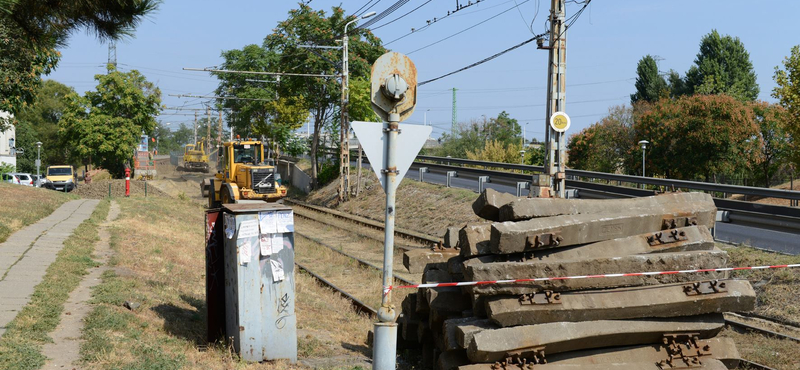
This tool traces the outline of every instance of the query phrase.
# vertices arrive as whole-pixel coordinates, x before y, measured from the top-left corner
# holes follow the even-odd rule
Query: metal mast
[[[456,131],[457,121],[457,112],[456,93],[457,89],[453,87],[452,92],[453,90],[452,105],[452,120],[451,135],[454,135]]]

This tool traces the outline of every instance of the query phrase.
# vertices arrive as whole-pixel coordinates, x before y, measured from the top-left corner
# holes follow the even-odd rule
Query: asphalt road
[[[716,225],[715,236],[717,240],[726,242],[749,245],[761,249],[795,255],[800,254],[800,234],[790,233],[759,228],[739,224],[718,222]],[[450,186],[478,191],[478,180],[471,179],[453,178]],[[431,173],[424,173],[424,181],[437,184],[446,184],[446,175]],[[501,184],[487,183],[485,187],[512,194],[516,193],[516,187]],[[411,169],[405,175],[406,181],[419,181],[419,173],[416,169]],[[523,190],[523,194],[527,194],[527,190]],[[370,164],[363,164],[368,168]]]

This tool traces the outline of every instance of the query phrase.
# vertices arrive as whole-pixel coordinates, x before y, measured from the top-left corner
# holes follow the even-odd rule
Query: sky
[[[567,33],[566,112],[572,117],[569,132],[577,132],[602,118],[613,105],[629,104],[633,92],[637,62],[646,54],[659,56],[659,71],[677,70],[682,76],[693,63],[702,37],[715,29],[722,34],[740,38],[750,55],[760,88],[759,99],[772,102],[773,74],[794,45],[800,44],[800,29],[796,17],[800,12],[800,2],[795,0],[754,1],[734,0],[593,0]],[[241,48],[249,44],[259,44],[297,3],[289,0],[237,0],[219,1],[197,0],[165,0],[156,12],[148,16],[136,30],[134,36],[117,43],[117,63],[122,71],[137,69],[162,90],[163,104],[168,107],[204,108],[202,99],[172,97],[168,94],[208,95],[217,87],[217,79],[204,72],[182,71],[184,67],[200,68],[221,65],[221,51]],[[373,31],[391,51],[407,54],[417,67],[419,81],[435,78],[493,55],[545,31],[550,2],[543,0],[473,0],[426,0],[411,0],[372,27],[379,26],[420,7],[404,17]],[[544,139],[548,52],[531,43],[479,66],[420,87],[415,112],[405,123],[433,125],[435,137],[450,131],[452,119],[452,87],[457,89],[457,118],[459,122],[496,116],[503,110],[519,121],[528,138]],[[82,30],[71,35],[58,68],[48,78],[61,82],[82,93],[97,86],[92,76],[105,72],[109,46]],[[380,14],[397,0],[311,0],[310,6],[330,12],[332,6],[340,5],[351,14],[363,6]],[[158,117],[173,130],[182,122],[190,124],[194,117],[191,111],[169,111]],[[567,18],[583,6],[568,0]],[[438,21],[395,42],[389,42],[423,27],[435,17]],[[450,16],[458,2],[464,8]]]

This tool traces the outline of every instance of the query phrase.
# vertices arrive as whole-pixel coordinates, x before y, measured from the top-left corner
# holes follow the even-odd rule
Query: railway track
[[[298,207],[311,212],[321,213],[366,227],[382,231],[384,230],[384,226],[382,222],[362,217],[341,212],[331,209],[310,204],[300,201],[292,199],[284,199],[285,203]],[[441,238],[410,230],[399,228],[395,228],[395,236],[404,239],[414,241],[424,246],[431,247],[440,246],[442,242]],[[300,217],[310,218],[299,213]],[[328,224],[331,226],[338,227],[340,226]],[[317,222],[326,223],[321,221]],[[383,242],[382,238],[380,241]]]

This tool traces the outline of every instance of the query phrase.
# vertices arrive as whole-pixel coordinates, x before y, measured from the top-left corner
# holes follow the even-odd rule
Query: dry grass
[[[168,198],[132,198],[118,200],[122,208],[122,216],[112,226],[112,248],[117,252],[111,262],[114,268],[105,275],[103,282],[94,293],[94,310],[87,319],[82,350],[83,366],[89,369],[284,369],[298,367],[282,362],[251,364],[242,362],[223,345],[205,345],[205,321],[203,219],[203,208],[194,202]],[[318,285],[308,275],[297,273],[296,282],[299,356],[302,360],[317,361],[332,357],[339,360],[326,367],[349,366],[362,360],[368,349],[363,345],[372,321],[354,313],[348,302]],[[126,299],[142,305],[134,311],[129,311],[121,306]]]
[[[732,273],[731,277],[749,280],[757,293],[756,313],[791,322],[800,322],[800,307],[796,306],[798,296],[800,296],[800,269],[781,269],[777,270],[765,270],[737,271]],[[721,248],[727,251],[729,255],[729,265],[733,267],[790,264],[800,263],[800,256],[791,256],[767,252],[744,246],[732,246],[724,244],[718,244]]]
[[[47,216],[64,203],[69,200],[78,199],[72,194],[43,189],[0,182],[0,243],[6,240],[10,235],[26,226],[34,223]]]
[[[478,194],[470,190],[455,188],[447,188],[443,186],[405,179],[398,188],[396,204],[397,212],[396,222],[398,227],[417,231],[437,236],[443,236],[447,227],[482,221],[473,212],[471,206]],[[337,206],[337,190],[338,182],[334,182],[308,196],[305,201],[315,204],[335,208],[341,211],[377,220],[383,220],[385,211],[385,195],[379,183],[372,172],[366,172],[363,176],[363,190],[358,198],[354,198],[343,204]],[[350,182],[355,185],[355,178]]]
[[[795,370],[800,368],[800,362],[796,355],[800,349],[800,344],[791,341],[766,337],[760,334],[754,333],[740,333],[730,329],[726,329],[719,335],[723,337],[729,337],[734,340],[742,358],[779,370]]]

